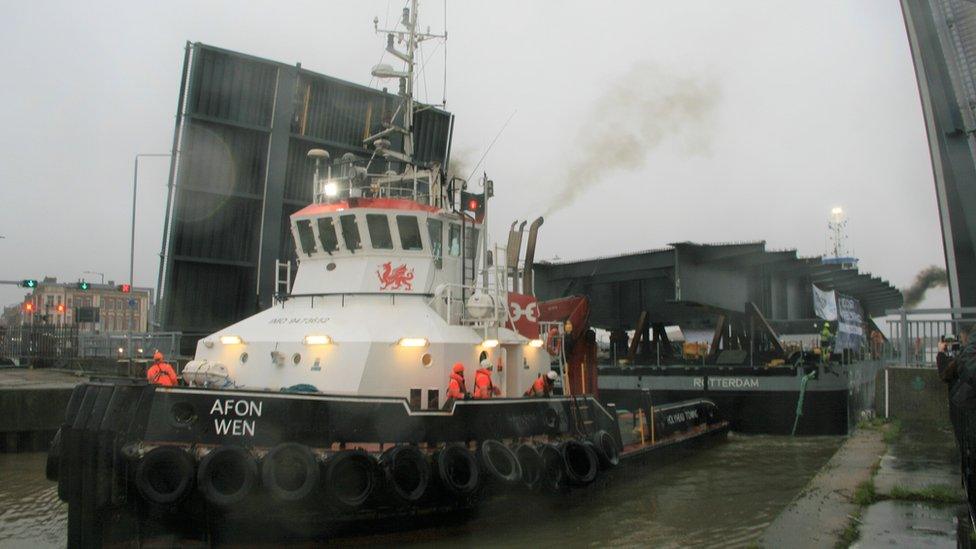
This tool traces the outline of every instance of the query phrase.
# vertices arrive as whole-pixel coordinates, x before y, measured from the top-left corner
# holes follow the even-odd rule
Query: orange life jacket
[[[500,390],[494,386],[491,377],[491,371],[484,368],[480,368],[476,371],[475,380],[475,388],[473,396],[476,399],[490,399],[492,396],[500,394]]]
[[[463,399],[467,391],[466,390],[464,377],[455,373],[451,373],[446,398]]]
[[[548,396],[551,392],[551,388],[546,377],[540,376],[533,383],[529,390],[524,393],[524,396]]]
[[[175,372],[170,364],[163,362],[155,363],[147,370],[147,379],[150,383],[163,386],[173,386],[177,385],[177,377]]]

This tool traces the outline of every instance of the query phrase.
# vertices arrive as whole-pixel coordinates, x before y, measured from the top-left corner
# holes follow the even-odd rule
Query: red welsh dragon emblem
[[[402,264],[394,269],[391,262],[386,262],[376,272],[381,284],[380,290],[396,290],[403,289],[408,291],[412,290],[412,286],[411,282],[414,277],[413,269],[408,269],[406,265]]]

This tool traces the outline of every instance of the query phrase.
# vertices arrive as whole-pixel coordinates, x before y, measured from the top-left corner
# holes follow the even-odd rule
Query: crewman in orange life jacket
[[[465,385],[464,372],[464,367],[462,363],[458,362],[453,367],[453,371],[451,375],[447,391],[447,398],[452,399],[464,399],[468,396]]]
[[[525,392],[523,396],[528,397],[548,397],[551,395],[555,381],[558,377],[555,371],[550,371],[544,376],[539,375],[530,388]]]
[[[501,394],[500,389],[494,386],[491,377],[493,366],[490,360],[486,358],[481,363],[481,367],[476,371],[475,380],[474,399],[488,399]]]
[[[153,356],[154,363],[146,372],[148,383],[164,386],[173,386],[178,385],[176,373],[171,365],[163,361],[163,354],[157,350]]]

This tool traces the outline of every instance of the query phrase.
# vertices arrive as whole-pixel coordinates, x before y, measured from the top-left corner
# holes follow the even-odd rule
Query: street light
[[[101,279],[99,283],[104,284],[104,273],[92,271],[84,271],[83,274],[86,274],[99,275]]]
[[[135,230],[136,208],[138,168],[139,157],[171,157],[172,153],[141,153],[135,155],[134,160],[133,193],[131,233],[130,244],[130,263],[129,284],[134,285],[133,277],[134,271],[134,246]]]

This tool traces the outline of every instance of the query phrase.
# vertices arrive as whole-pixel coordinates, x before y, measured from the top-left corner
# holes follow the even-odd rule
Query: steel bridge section
[[[936,194],[940,217],[952,307],[976,306],[976,202],[976,112],[976,3],[960,0],[901,0],[902,8],[917,78],[932,163]]]

